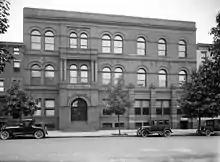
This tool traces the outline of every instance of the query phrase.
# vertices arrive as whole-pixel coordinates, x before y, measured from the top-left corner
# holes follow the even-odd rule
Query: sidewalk
[[[118,134],[118,130],[102,130],[91,132],[68,132],[62,131],[56,130],[58,131],[48,131],[48,133],[47,137],[50,138],[57,138],[80,137],[113,137],[118,136],[115,134]],[[172,129],[173,133],[172,132],[171,136],[184,136],[195,135],[196,129],[184,129],[186,130],[180,129]],[[136,130],[121,130],[121,132],[122,136],[127,137],[132,137],[136,136]]]

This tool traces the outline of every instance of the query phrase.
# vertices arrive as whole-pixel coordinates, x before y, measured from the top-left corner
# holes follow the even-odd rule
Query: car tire
[[[171,136],[171,132],[168,130],[166,130],[163,134],[164,137],[170,137]]]
[[[142,137],[148,137],[148,132],[146,131],[142,131],[141,134]]]
[[[2,131],[0,134],[2,140],[6,140],[10,138],[10,133],[7,131]]]
[[[44,138],[45,135],[43,131],[42,130],[38,130],[34,132],[34,136],[36,139],[40,139]]]
[[[210,130],[206,130],[205,134],[206,136],[210,136],[211,135],[211,131]]]
[[[139,138],[141,135],[141,130],[137,130],[136,136],[137,135]]]

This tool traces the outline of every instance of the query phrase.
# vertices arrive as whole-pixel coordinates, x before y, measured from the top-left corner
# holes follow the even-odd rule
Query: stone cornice
[[[24,20],[27,19],[44,20],[53,21],[59,23],[71,22],[88,23],[93,23],[103,25],[109,25],[137,27],[151,28],[156,29],[181,30],[188,31],[196,31],[195,23],[194,22],[182,21],[166,20],[162,19],[155,19],[136,17],[129,16],[111,15],[102,14],[86,13],[63,11],[53,10],[25,8],[24,11]]]

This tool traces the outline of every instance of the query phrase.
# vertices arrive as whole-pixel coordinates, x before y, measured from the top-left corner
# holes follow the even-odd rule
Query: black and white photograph
[[[215,0],[53,0],[0,0],[0,162],[220,162],[220,0]]]

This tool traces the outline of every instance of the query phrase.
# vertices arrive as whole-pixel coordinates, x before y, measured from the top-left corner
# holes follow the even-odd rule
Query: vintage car
[[[203,135],[210,136],[220,131],[220,119],[209,119],[205,121],[203,126],[201,126],[201,130],[197,130],[196,133],[199,135]]]
[[[47,134],[47,129],[44,125],[40,124],[36,124],[34,119],[23,119],[18,122],[10,123],[8,123],[1,127],[0,136],[2,140],[4,140],[18,136],[32,136],[36,138],[36,139],[40,139],[45,137],[48,133]]]
[[[160,120],[158,121],[154,121],[150,124],[152,125],[144,126],[143,126],[137,129],[137,136],[139,136],[146,137],[150,135],[154,135],[157,134],[157,135],[167,137],[171,135],[171,133],[173,133],[170,127],[168,122],[165,120]]]

